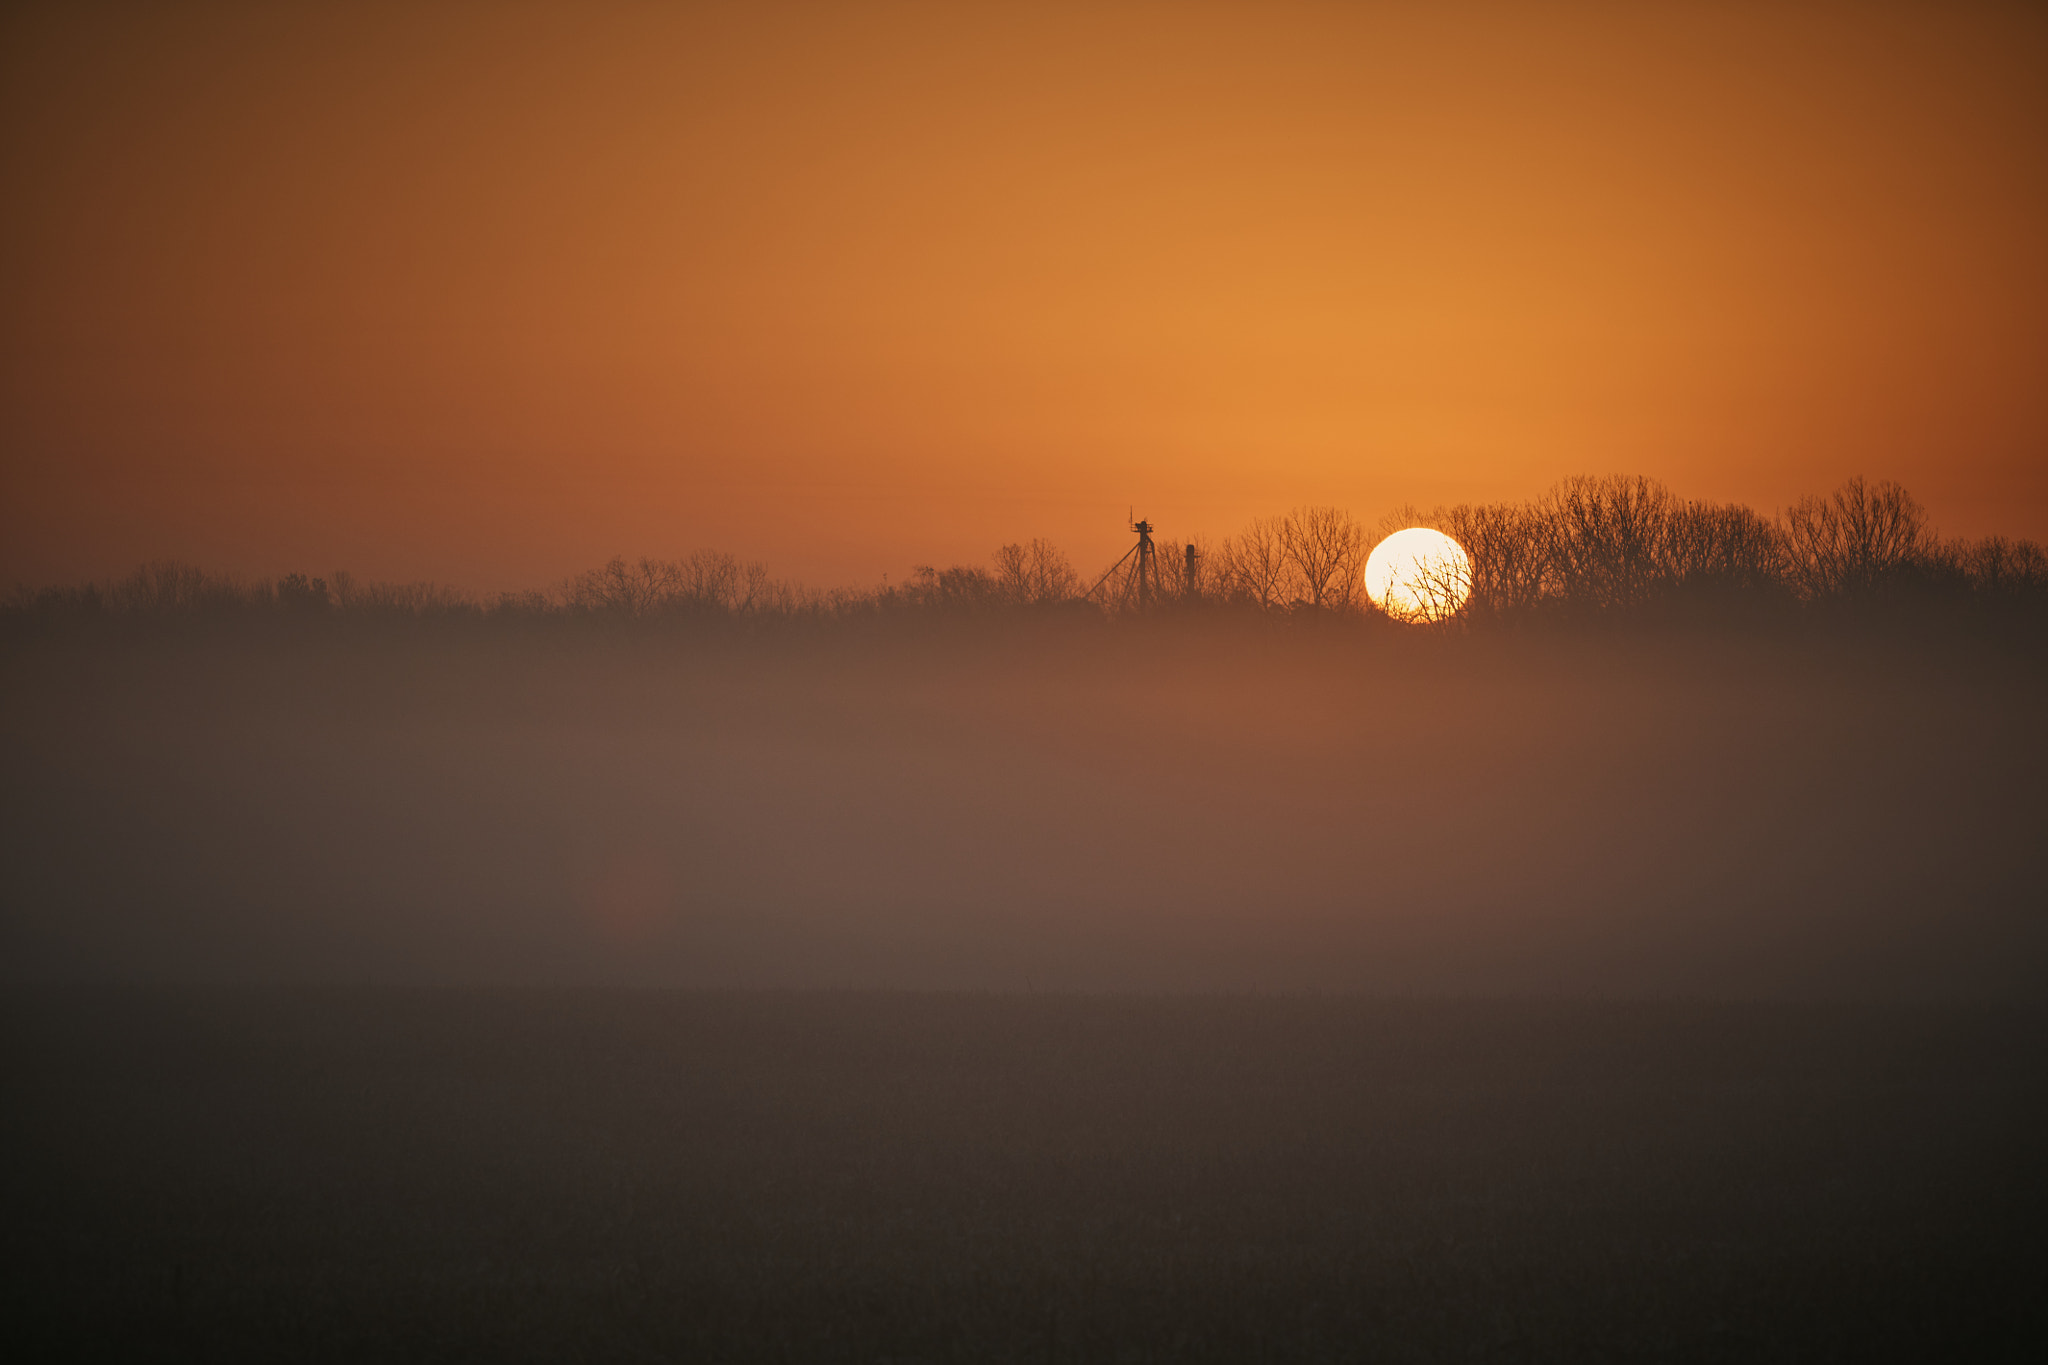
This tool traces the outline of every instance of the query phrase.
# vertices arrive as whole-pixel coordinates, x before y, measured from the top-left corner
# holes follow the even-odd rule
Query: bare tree
[[[141,567],[103,592],[105,602],[116,609],[157,614],[180,613],[248,604],[254,591],[232,576],[209,573],[192,565],[169,561],[156,561]]]
[[[643,558],[636,565],[616,556],[599,569],[587,571],[566,584],[562,593],[565,605],[580,611],[613,616],[634,617],[649,614],[668,588],[668,566]]]
[[[677,562],[645,558],[631,562],[618,558],[571,580],[560,593],[565,606],[578,611],[631,618],[694,613],[741,614],[787,608],[800,600],[802,594],[772,578],[765,564],[743,561],[724,551],[698,551]]]
[[[1464,618],[1471,598],[1473,575],[1470,559],[1454,553],[1424,555],[1416,560],[1402,577],[1402,584],[1410,601],[1408,605],[1382,606],[1390,616],[1415,624],[1443,624]]]
[[[1316,608],[1349,606],[1356,601],[1367,547],[1364,529],[1349,513],[1333,507],[1311,506],[1296,509],[1279,522],[1279,537],[1294,599]]]
[[[1008,604],[1019,606],[1043,606],[1070,600],[1080,592],[1080,581],[1065,553],[1049,541],[1039,538],[1026,543],[1001,545],[994,555],[994,581],[998,596]]]
[[[1848,481],[1827,498],[1808,496],[1786,512],[1786,531],[1793,575],[1809,596],[1820,598],[1854,595],[1868,591],[1898,577],[1931,549],[1926,510],[1900,485],[1889,480],[1872,485],[1859,476]]]
[[[665,592],[658,605],[664,610],[742,610],[750,596],[748,591],[750,572],[756,586],[767,578],[765,565],[744,565],[734,556],[725,552],[700,550],[673,564],[664,584]]]
[[[1784,582],[1787,559],[1785,538],[1778,526],[1745,506],[1685,502],[1672,507],[1666,529],[1662,576],[1670,588],[1691,591],[1706,589],[1752,593],[1774,591]]]
[[[1946,548],[1959,576],[1970,589],[1993,596],[2004,597],[2048,590],[2048,555],[2039,544],[2028,540],[2014,540],[1994,535],[1974,541],[1957,542]]]
[[[273,585],[272,594],[275,605],[290,611],[305,613],[325,611],[333,605],[326,580],[307,576],[302,573],[288,573]]]
[[[476,609],[474,600],[458,590],[429,582],[398,583],[363,582],[347,571],[338,570],[329,575],[333,604],[343,611],[415,616],[433,613]]]
[[[1559,596],[1570,604],[1605,610],[1638,606],[1650,598],[1664,577],[1669,523],[1675,500],[1664,484],[1638,476],[1581,476],[1561,482],[1539,501],[1538,510],[1549,529],[1549,568]]]
[[[1289,567],[1281,518],[1271,517],[1252,520],[1238,535],[1225,540],[1217,549],[1214,564],[1215,590],[1225,597],[1241,600],[1268,609],[1286,604],[1284,593]]]
[[[1537,509],[1527,504],[1460,505],[1436,510],[1426,518],[1405,520],[1403,525],[1426,525],[1446,532],[1466,550],[1471,562],[1470,597],[1466,612],[1479,619],[1500,619],[1531,611],[1545,599],[1550,577],[1550,531]]]
[[[911,605],[924,608],[956,611],[987,608],[1001,603],[1002,595],[995,576],[987,570],[973,566],[954,566],[942,569],[927,565],[913,567],[910,579],[899,591],[901,599]]]

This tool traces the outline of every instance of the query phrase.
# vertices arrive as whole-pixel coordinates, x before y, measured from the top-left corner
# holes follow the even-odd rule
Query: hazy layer
[[[620,631],[585,625],[106,624],[11,641],[4,671],[4,960],[10,977],[520,981],[627,980],[675,984],[1761,994],[2035,994],[2048,979],[2048,939],[2038,905],[2048,734],[2037,657],[1932,627],[1875,636],[1688,631],[1417,638],[1388,630],[1222,621],[1113,626],[1071,621],[825,626],[739,634]]]

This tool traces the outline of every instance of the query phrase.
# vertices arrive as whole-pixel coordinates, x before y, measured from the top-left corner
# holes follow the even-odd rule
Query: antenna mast
[[[1139,537],[1137,543],[1102,575],[1082,596],[1083,600],[1094,598],[1101,592],[1100,602],[1118,612],[1148,609],[1159,602],[1160,592],[1155,546],[1152,537],[1154,529],[1149,520],[1137,519],[1133,507],[1130,511],[1129,529]],[[1102,589],[1114,579],[1118,580],[1110,592],[1102,593]]]
[[[1149,520],[1133,520],[1130,525],[1139,538],[1136,548],[1137,559],[1135,575],[1135,606],[1142,611],[1154,604],[1158,597],[1158,586],[1156,557],[1152,534],[1153,528]]]

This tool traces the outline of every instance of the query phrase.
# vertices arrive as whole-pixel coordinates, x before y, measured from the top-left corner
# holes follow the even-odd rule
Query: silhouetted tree
[[[999,547],[994,556],[994,583],[996,594],[1004,603],[1014,606],[1043,606],[1065,602],[1077,596],[1081,587],[1079,579],[1065,553],[1043,538],[1023,544],[1009,544]]]
[[[563,603],[573,610],[629,618],[682,614],[736,614],[794,610],[805,601],[802,592],[773,579],[764,563],[744,562],[723,551],[698,551],[681,560],[668,561],[645,558],[630,563],[621,557],[571,580],[561,592]]]
[[[338,570],[330,575],[331,595],[336,609],[349,612],[405,616],[478,610],[472,599],[457,590],[426,582],[403,583],[363,582],[347,571]],[[545,604],[541,594],[526,594]]]
[[[1471,560],[1471,593],[1466,614],[1476,620],[1506,619],[1534,610],[1543,602],[1550,587],[1550,530],[1534,506],[1526,504],[1462,504],[1421,517],[1407,516],[1386,532],[1416,525],[1430,526],[1452,536],[1466,550]]]
[[[1539,501],[1537,510],[1548,530],[1548,570],[1560,599],[1571,605],[1599,611],[1639,606],[1653,595],[1664,576],[1670,520],[1676,500],[1661,483],[1638,476],[1579,476],[1559,483]]]
[[[1808,496],[1789,510],[1785,519],[1791,571],[1797,583],[1809,597],[1824,598],[1859,595],[1900,579],[1930,548],[1925,509],[1900,485],[1888,480],[1872,485],[1857,476],[1825,498]]]
[[[1778,526],[1745,506],[1686,502],[1671,507],[1667,524],[1662,575],[1668,588],[1691,592],[1709,590],[1727,593],[1776,594],[1786,585],[1788,560],[1785,536]]]
[[[2048,552],[2034,542],[1993,535],[1973,541],[1957,542],[1946,548],[1946,557],[1951,560],[1959,577],[1971,590],[2000,599],[2048,592]]]
[[[1347,607],[1358,601],[1365,558],[1369,550],[1364,529],[1347,511],[1327,506],[1299,507],[1280,520],[1278,529],[1291,600],[1314,608]]]
[[[1214,574],[1218,591],[1225,597],[1267,609],[1286,605],[1285,584],[1289,569],[1283,518],[1257,518],[1236,535],[1225,540],[1217,549]]]
[[[278,605],[288,610],[303,612],[323,611],[331,605],[326,582],[297,573],[287,575],[275,585],[275,599]]]
[[[942,569],[927,565],[913,567],[911,578],[901,590],[901,596],[909,604],[923,608],[956,612],[991,608],[1002,604],[1002,594],[994,574],[980,567],[958,565]]]
[[[142,566],[123,579],[107,586],[101,594],[108,606],[117,611],[162,615],[239,609],[272,604],[279,599],[268,585],[249,586],[231,575],[211,573],[192,565],[171,561],[157,561]]]

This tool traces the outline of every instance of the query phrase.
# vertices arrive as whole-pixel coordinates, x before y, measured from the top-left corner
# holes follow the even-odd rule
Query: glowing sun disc
[[[1441,621],[1458,613],[1469,599],[1472,581],[1471,562],[1465,550],[1451,537],[1434,529],[1415,527],[1397,531],[1378,544],[1369,557],[1363,574],[1365,588],[1373,603],[1395,619],[1417,622]]]

